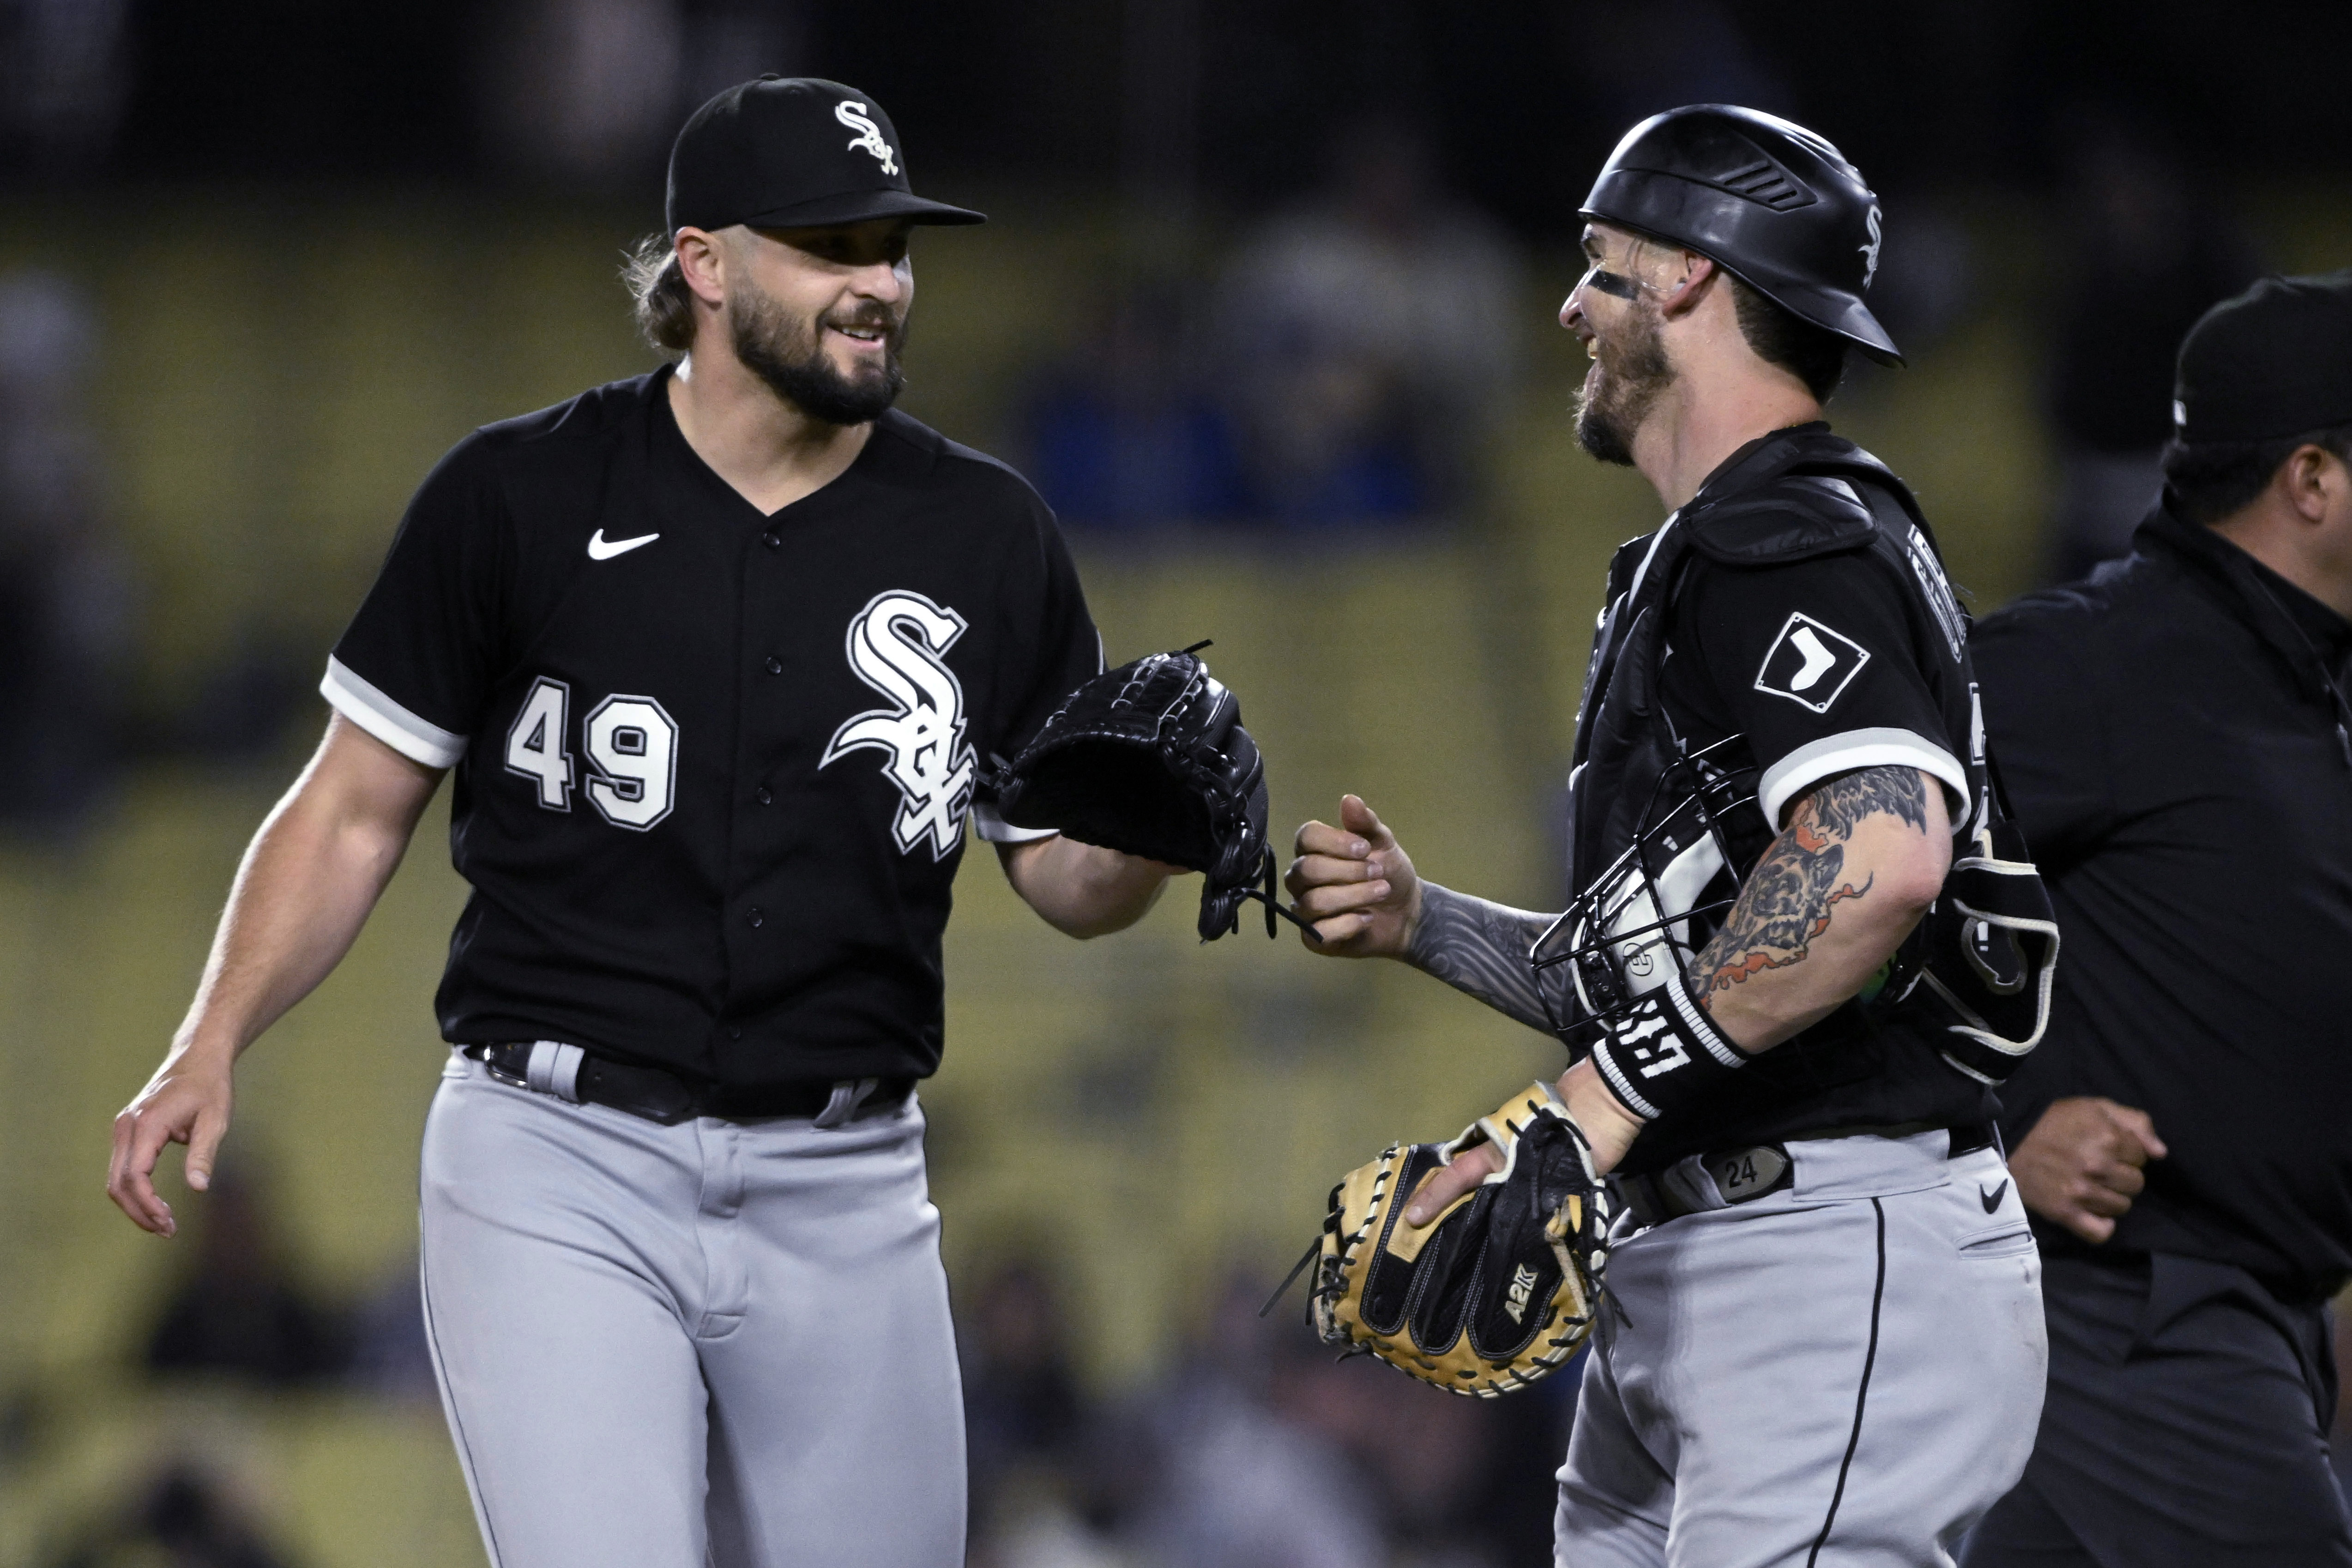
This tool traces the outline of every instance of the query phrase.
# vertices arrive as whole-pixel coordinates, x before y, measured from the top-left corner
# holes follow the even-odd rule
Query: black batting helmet
[[[1882,221],[1879,203],[1856,169],[1820,135],[1777,117],[1740,107],[1696,104],[1655,115],[1629,131],[1610,157],[1581,209],[1582,217],[1614,223],[1705,255],[1801,319],[1836,333],[1882,363],[1902,364],[1902,356],[1863,300],[1878,263]]]

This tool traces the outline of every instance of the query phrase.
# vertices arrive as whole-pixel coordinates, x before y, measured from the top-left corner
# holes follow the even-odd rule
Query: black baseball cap
[[[2323,275],[2265,278],[2240,295],[2214,306],[2189,331],[2179,353],[2174,407],[2175,436],[2184,443],[2274,440],[2352,423],[2352,268]]]
[[[772,227],[819,226],[898,216],[921,224],[962,225],[985,222],[984,215],[912,195],[894,125],[867,94],[832,80],[769,75],[727,89],[699,107],[678,133],[668,162],[667,216],[670,235],[688,225],[710,231],[738,224]]]

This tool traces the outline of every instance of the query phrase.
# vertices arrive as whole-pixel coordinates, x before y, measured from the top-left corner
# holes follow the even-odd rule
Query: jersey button
[[[747,921],[749,925],[755,929],[761,927],[764,921],[764,912],[760,906],[751,906],[747,912]]]
[[[779,658],[771,655],[764,661],[764,668],[772,676],[780,676],[783,671],[784,666]]]
[[[772,550],[781,548],[782,542],[780,534],[772,531],[762,533],[761,542],[767,547]]]
[[[772,805],[773,797],[772,791],[766,786],[762,785],[756,788],[752,795],[756,803],[763,806]]]

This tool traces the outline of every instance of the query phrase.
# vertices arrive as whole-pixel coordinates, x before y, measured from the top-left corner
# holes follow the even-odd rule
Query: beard
[[[1643,300],[1629,316],[1622,344],[1597,338],[1598,357],[1578,398],[1575,434],[1580,446],[1597,460],[1619,466],[1633,465],[1633,439],[1656,402],[1676,378],[1664,349],[1661,320],[1654,305]]]
[[[729,323],[735,355],[781,398],[814,420],[846,427],[873,420],[890,408],[905,384],[899,355],[907,325],[878,302],[820,318],[794,320],[772,296],[742,288],[729,299]],[[827,327],[879,329],[885,333],[883,363],[845,374],[824,353],[822,337]]]

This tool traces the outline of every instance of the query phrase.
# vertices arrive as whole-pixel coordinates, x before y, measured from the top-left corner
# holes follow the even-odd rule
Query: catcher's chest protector
[[[1998,1085],[2038,1042],[2046,1023],[2059,937],[2049,898],[2001,800],[1966,649],[1967,618],[1950,595],[1932,534],[1903,481],[1869,454],[1820,428],[1775,433],[1737,457],[1660,530],[1618,552],[1580,705],[1570,784],[1570,882],[1579,894],[1535,954],[1540,970],[1565,969],[1574,1003],[1561,1032],[1577,1045],[1580,1025],[1633,1005],[1675,964],[1685,973],[1775,831],[1756,802],[1757,767],[1740,736],[1694,750],[1662,700],[1663,668],[1677,589],[1702,563],[1757,568],[1855,550],[1875,552],[1916,595],[1927,620],[1951,648],[1952,668],[1930,674],[1952,752],[1967,768],[1972,808],[1954,825],[1954,859],[1940,899],[1898,955],[1870,1009],[1917,1008],[1945,1062],[1970,1079]],[[1900,516],[1883,521],[1864,497],[1869,490],[1894,498]]]

